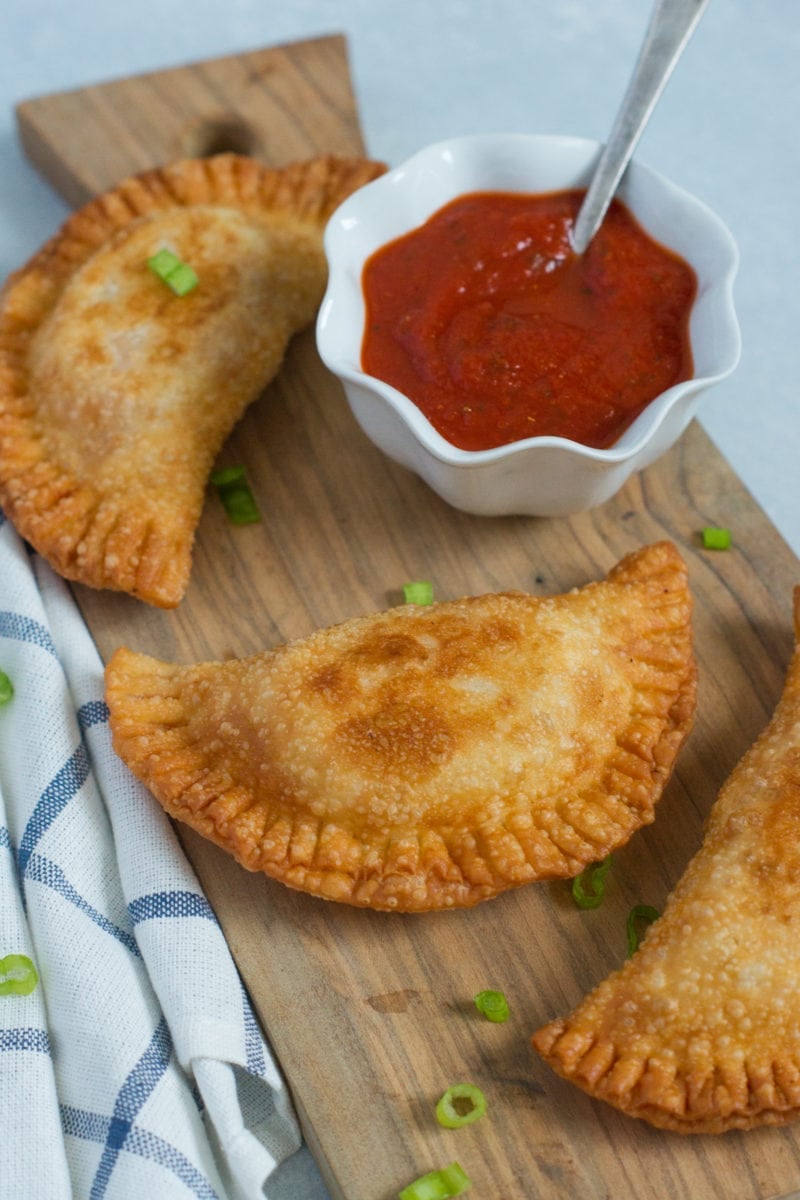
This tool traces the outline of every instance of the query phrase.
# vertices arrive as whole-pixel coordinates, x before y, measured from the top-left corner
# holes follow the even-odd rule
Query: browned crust
[[[240,863],[312,894],[361,906],[404,912],[468,906],[533,880],[570,876],[621,844],[650,820],[694,715],[696,681],[686,569],[674,546],[664,542],[629,556],[602,582],[548,601],[516,593],[470,598],[422,609],[408,606],[360,618],[251,659],[181,668],[120,648],[107,666],[106,685],[115,750],[169,812],[233,854]],[[563,682],[544,682],[562,708],[557,714],[539,711],[543,675],[558,675],[574,624],[582,619],[601,630],[606,675],[591,683],[592,664],[573,663],[571,686],[590,708],[595,696],[580,689],[622,686],[628,699],[598,760],[590,748],[579,783],[552,777],[533,761],[546,743],[557,759],[563,712]],[[526,657],[526,638],[553,650],[559,659],[530,663]],[[529,736],[528,704],[543,728],[554,726],[557,733]],[[475,702],[471,685],[497,684],[489,702]],[[325,777],[310,796],[307,780],[322,771]],[[338,754],[347,767],[341,773],[329,765]],[[529,757],[519,765],[520,746]]]
[[[65,282],[118,230],[150,212],[204,204],[229,205],[242,211],[284,213],[322,232],[331,214],[348,195],[386,171],[385,165],[371,160],[324,155],[278,168],[269,167],[248,156],[225,153],[207,158],[183,160],[131,176],[106,193],[96,197],[67,218],[59,230],[18,270],[9,276],[0,294],[0,331],[6,321],[35,326],[54,304]],[[8,298],[21,279],[35,277],[36,305],[26,293],[24,313],[18,313]]]
[[[721,790],[709,816],[704,841],[635,955],[591,992],[568,1017],[552,1021],[533,1034],[533,1046],[557,1073],[594,1097],[654,1126],[682,1133],[718,1133],[786,1123],[800,1116],[800,950],[796,932],[800,873],[800,652],[796,647],[781,699],[768,726],[740,761]],[[800,590],[793,597],[796,641],[800,639]]]
[[[29,393],[29,350],[37,331],[54,312],[73,275],[121,231],[149,214],[202,205],[233,207],[242,213],[283,218],[318,241],[321,258],[322,234],[328,217],[345,197],[386,169],[373,161],[325,156],[279,168],[269,168],[246,156],[226,154],[210,158],[178,162],[131,177],[74,213],[30,261],[8,279],[0,294],[0,504],[17,529],[62,575],[94,587],[125,591],[159,607],[175,607],[184,593],[191,567],[191,548],[203,494],[173,513],[133,498],[127,510],[118,496],[111,499],[91,478],[80,478],[46,446],[41,422],[37,420],[37,396]],[[304,324],[313,317],[313,303],[299,320]],[[324,273],[320,273],[316,305],[324,289]]]

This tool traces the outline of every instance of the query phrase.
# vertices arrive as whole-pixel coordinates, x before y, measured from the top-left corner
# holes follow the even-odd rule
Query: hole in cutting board
[[[201,158],[223,153],[233,153],[247,155],[252,155],[258,147],[259,138],[256,132],[242,119],[230,114],[221,114],[200,117],[191,122],[182,132],[180,138],[180,155],[190,158]]]

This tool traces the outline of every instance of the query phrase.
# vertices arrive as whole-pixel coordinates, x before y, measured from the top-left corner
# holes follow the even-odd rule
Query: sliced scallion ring
[[[465,1083],[454,1085],[447,1089],[438,1102],[436,1108],[437,1121],[445,1128],[456,1129],[473,1123],[482,1117],[487,1109],[486,1097],[480,1088],[472,1084]]]
[[[660,912],[655,908],[649,905],[637,904],[631,909],[627,921],[628,956],[633,955],[638,948],[640,940],[639,926],[648,926],[660,917]]]
[[[155,254],[147,259],[147,264],[151,271],[163,280],[174,270],[181,265],[181,260],[172,252],[165,248],[162,248]]]
[[[403,595],[406,603],[421,605],[428,605],[433,603],[433,585],[428,581],[412,581],[403,585]]]
[[[592,864],[572,880],[572,896],[577,906],[582,909],[593,909],[599,907],[604,897],[605,887],[605,878],[612,864],[612,856],[608,855],[605,859],[597,863]]]
[[[444,1168],[427,1173],[411,1183],[398,1194],[398,1200],[448,1200],[461,1195],[471,1187],[471,1182],[468,1176],[456,1161]]]
[[[165,280],[167,284],[174,293],[179,296],[184,296],[194,289],[197,285],[199,281],[195,272],[188,264],[180,263],[169,275]]]
[[[474,1000],[477,1009],[490,1021],[496,1023],[502,1023],[508,1020],[510,1014],[508,1002],[503,992],[489,989],[485,989],[475,995]]]
[[[732,541],[730,530],[722,527],[705,527],[702,532],[703,545],[705,549],[722,550],[726,550],[730,548]]]
[[[187,264],[183,263],[177,255],[164,248],[146,260],[150,270],[169,287],[176,295],[181,296],[185,295],[196,287],[199,281],[195,271]]]
[[[12,699],[14,692],[13,685],[9,677],[4,671],[0,670],[0,705],[4,705]]]
[[[0,960],[0,995],[29,995],[37,985],[39,977],[34,964],[28,956],[19,954],[9,954]]]
[[[216,488],[231,523],[237,525],[253,523],[261,520],[261,515],[247,480],[245,468],[240,466],[219,469],[211,474],[210,481]]]
[[[246,471],[244,466],[238,465],[237,466],[225,467],[213,472],[210,477],[210,482],[216,487],[221,489],[235,484],[239,484],[246,481]]]

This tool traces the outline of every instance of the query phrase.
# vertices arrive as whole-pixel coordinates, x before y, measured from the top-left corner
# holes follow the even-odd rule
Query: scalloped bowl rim
[[[587,186],[601,142],[560,134],[470,134],[427,145],[398,166],[354,192],[331,216],[323,236],[330,275],[315,327],[318,349],[325,364],[342,379],[381,396],[431,455],[447,465],[477,469],[525,452],[557,450],[598,463],[623,464],[642,455],[679,400],[725,379],[738,364],[741,347],[740,332],[733,304],[733,284],[739,262],[738,247],[724,223],[706,204],[656,171],[633,159],[616,194],[642,222],[642,196],[656,196],[687,223],[679,235],[691,228],[695,249],[698,229],[703,231],[705,257],[716,255],[714,271],[700,271],[697,260],[683,248],[677,251],[692,264],[698,275],[698,292],[690,319],[690,338],[696,359],[696,324],[713,319],[719,352],[717,364],[657,395],[611,448],[598,449],[561,437],[539,435],[483,450],[464,450],[447,441],[409,398],[389,384],[362,371],[359,364],[365,312],[360,278],[365,260],[381,246],[415,228],[450,200],[468,191],[494,190],[538,192]],[[686,239],[653,232],[651,220],[646,226],[652,237],[673,249]],[[562,182],[538,183],[533,173],[563,177]]]

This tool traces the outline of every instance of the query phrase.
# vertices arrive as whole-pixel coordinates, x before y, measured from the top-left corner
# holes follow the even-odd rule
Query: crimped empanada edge
[[[531,1035],[532,1046],[556,1073],[597,1100],[601,1100],[629,1116],[644,1120],[655,1127],[685,1134],[713,1134],[785,1124],[800,1117],[800,1051],[754,1060],[754,1056],[706,1063],[704,1068],[714,1095],[705,1087],[698,1097],[688,1070],[671,1062],[666,1044],[645,1056],[630,1055],[630,1048],[604,1033],[596,1038],[585,1015],[595,1006],[603,1011],[616,992],[617,984],[636,967],[636,955],[590,991],[568,1016],[551,1020]],[[668,897],[662,917],[647,932],[653,938],[666,929],[675,908],[692,891],[692,879],[731,812],[719,804],[763,750],[771,760],[774,754],[772,742],[786,720],[786,701],[800,690],[800,585],[793,590],[793,618],[795,647],[778,703],[766,727],[733,768],[707,818],[705,839]]]
[[[157,607],[172,608],[180,603],[189,580],[194,533],[202,505],[201,493],[187,531],[179,520],[170,529],[121,509],[111,515],[99,490],[43,455],[33,398],[28,394],[26,356],[31,337],[53,309],[70,278],[114,233],[149,213],[203,204],[232,206],[246,213],[277,214],[321,233],[331,213],[353,191],[383,173],[385,165],[365,159],[324,155],[275,169],[244,155],[223,154],[204,159],[183,160],[129,177],[70,216],[55,235],[22,267],[11,275],[0,292],[0,504],[15,527],[62,576],[94,588],[126,592]],[[102,520],[108,520],[112,544],[90,562],[81,547],[94,543]]]
[[[46,312],[54,303],[61,285],[115,232],[148,213],[204,204],[235,207],[241,211],[290,215],[301,224],[316,226],[321,232],[334,210],[354,191],[386,172],[385,164],[369,159],[328,154],[296,161],[277,168],[245,155],[225,153],[204,158],[184,159],[133,174],[78,208],[26,263],[10,274],[0,291],[0,318],[2,322],[7,297],[22,279],[35,273],[51,284],[40,283]]]
[[[246,799],[230,780],[233,800],[219,794],[210,763],[203,765],[203,784],[194,790],[188,802],[178,791],[169,770],[182,762],[183,751],[174,719],[153,756],[147,744],[158,718],[153,691],[164,679],[166,707],[174,702],[173,683],[183,670],[124,649],[118,650],[105,670],[115,749],[173,817],[185,821],[230,852],[247,869],[261,871],[299,889],[362,906],[410,911],[470,906],[510,888],[538,880],[570,877],[598,856],[626,842],[635,830],[653,819],[654,807],[668,781],[675,757],[690,728],[694,712],[695,672],[689,629],[687,656],[662,735],[651,749],[649,766],[639,781],[647,802],[627,805],[617,796],[612,806],[616,818],[605,812],[607,847],[564,828],[557,840],[551,813],[538,825],[512,828],[507,824],[479,831],[477,836],[449,844],[433,828],[418,849],[418,858],[411,867],[398,849],[397,869],[385,869],[379,876],[360,869],[353,875],[344,874],[340,865],[357,860],[361,849],[350,833],[331,824],[300,830],[301,838],[315,840],[314,852],[294,862],[280,858],[281,839],[268,816],[264,829],[264,845],[255,850],[236,837],[236,819],[248,824]],[[623,561],[633,580],[644,582],[671,605],[677,590],[679,619],[688,625],[689,600],[685,566],[674,547],[658,545]],[[211,805],[226,823],[223,837],[206,811]],[[605,580],[589,588],[609,586]]]
[[[590,1039],[573,1028],[570,1017],[552,1021],[535,1032],[531,1044],[555,1073],[594,1099],[602,1101],[626,1115],[661,1129],[683,1134],[718,1134],[786,1124],[800,1116],[800,1062],[772,1061],[765,1074],[762,1066],[758,1088],[753,1087],[746,1062],[738,1063],[735,1072],[721,1064],[712,1071],[716,1101],[705,1095],[702,1104],[692,1103],[690,1077],[654,1055],[645,1059],[623,1055],[612,1038]],[[572,1048],[579,1041],[582,1049],[573,1055]],[[769,1098],[760,1100],[759,1091]]]

